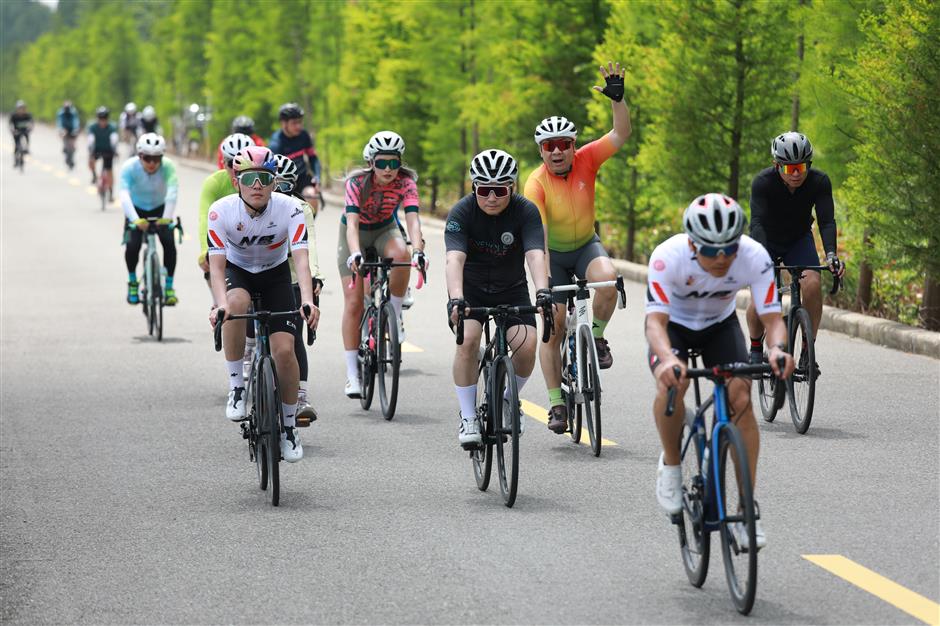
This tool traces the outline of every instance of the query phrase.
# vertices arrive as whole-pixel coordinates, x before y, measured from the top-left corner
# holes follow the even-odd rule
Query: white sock
[[[530,377],[522,377],[515,374],[515,378],[517,385],[517,391],[520,396],[523,389]],[[507,389],[506,395],[508,395],[508,391]]]
[[[298,400],[298,404],[302,402],[306,403],[307,391],[307,387],[308,383],[304,380],[299,381]]]
[[[346,350],[345,353],[347,368],[347,378],[351,380],[357,380],[359,375],[358,370],[358,350]]]
[[[248,360],[253,356],[256,344],[256,338],[246,338],[245,349],[245,359]]]
[[[390,296],[390,301],[396,313],[398,320],[401,320],[402,317],[403,297],[400,297],[393,295]]]
[[[242,374],[242,358],[234,361],[226,361],[226,364],[229,376],[229,386],[231,390],[237,387],[243,387],[244,385]]]
[[[294,428],[295,426],[296,403],[290,404],[282,403],[283,424],[285,428]]]
[[[455,389],[458,397],[458,401],[460,406],[462,418],[467,420],[472,419],[476,416],[476,405],[477,385],[474,384],[469,386],[463,387],[455,385]]]

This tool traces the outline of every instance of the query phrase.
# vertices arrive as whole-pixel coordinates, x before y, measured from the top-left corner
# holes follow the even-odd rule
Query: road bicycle
[[[271,319],[288,317],[302,319],[298,311],[273,312],[261,310],[260,294],[251,293],[252,312],[238,315],[230,315],[227,321],[240,319],[251,320],[255,328],[256,346],[245,391],[246,420],[241,422],[241,432],[248,445],[249,460],[255,464],[260,490],[268,490],[272,506],[278,506],[280,499],[280,482],[279,465],[281,458],[280,440],[283,429],[283,414],[275,363],[271,352],[269,339],[270,331],[269,323]],[[218,311],[214,331],[215,351],[222,351],[222,340],[223,312]],[[316,334],[308,328],[307,345],[311,345]],[[308,316],[310,312],[305,306],[305,312]]]
[[[101,174],[97,177],[97,191],[100,201],[100,207],[102,211],[106,211],[107,203],[113,192],[112,189],[112,181],[113,175],[111,170],[102,168]]]
[[[179,216],[176,220],[164,218],[148,218],[149,227],[146,232],[145,247],[143,257],[143,277],[140,290],[140,300],[147,323],[148,335],[152,336],[156,335],[157,341],[162,341],[163,335],[163,311],[165,304],[165,295],[163,289],[165,270],[161,261],[158,249],[158,228],[168,228],[176,231],[181,244],[183,236],[183,229]],[[127,227],[132,230],[138,228],[132,221]]]
[[[757,576],[757,549],[747,548],[756,546],[756,522],[760,514],[754,498],[746,448],[739,430],[729,419],[729,404],[726,384],[733,377],[767,373],[771,371],[771,365],[735,363],[696,370],[698,352],[689,351],[689,362],[693,367],[686,370],[686,377],[693,380],[696,408],[686,410],[680,445],[682,473],[682,511],[671,516],[671,522],[677,526],[683,565],[690,583],[697,588],[703,585],[707,575],[710,553],[710,533],[719,531],[727,584],[735,608],[745,616],[751,611],[756,594]],[[712,395],[702,403],[698,378],[707,378],[715,384]],[[666,416],[674,414],[676,389],[671,387],[667,399]],[[712,428],[707,430],[705,415],[712,410]],[[742,544],[742,534],[747,534],[746,546]],[[677,378],[682,372],[677,366],[674,370]],[[782,356],[778,366],[784,367]]]
[[[794,266],[780,265],[779,258],[775,267],[775,283],[781,298],[788,288],[790,293],[790,305],[788,313],[783,316],[787,328],[788,352],[795,357],[796,369],[786,381],[778,381],[774,375],[758,377],[758,396],[763,418],[768,422],[773,422],[779,409],[783,407],[784,399],[788,397],[791,419],[798,434],[806,434],[813,416],[815,392],[815,382],[819,375],[815,365],[816,361],[813,329],[809,313],[802,304],[800,282],[803,272],[808,270],[831,271],[830,266]],[[840,288],[841,281],[835,274],[830,292],[833,296]],[[789,288],[782,284],[782,270],[788,271],[791,278]]]
[[[28,136],[24,133],[16,133],[14,136],[14,167],[19,169],[21,173],[24,172],[25,162],[25,156],[28,152]]]
[[[363,409],[369,410],[373,399],[377,376],[379,396],[383,417],[387,420],[393,419],[397,404],[401,356],[398,319],[390,300],[389,277],[393,267],[413,267],[411,262],[397,262],[391,258],[378,258],[375,248],[368,248],[359,267],[360,280],[368,281],[369,289],[365,297],[365,307],[360,324],[360,344],[358,350],[358,360],[361,385],[360,403]],[[425,269],[420,267],[418,288],[422,287],[426,279]]]
[[[618,307],[622,309],[626,307],[626,301],[623,278],[619,275],[615,281],[589,282],[585,279],[576,279],[572,284],[553,287],[552,293],[567,293],[567,309],[565,337],[561,344],[561,391],[567,409],[570,437],[576,443],[580,442],[582,430],[582,421],[586,421],[593,455],[599,456],[602,448],[601,411],[601,397],[602,387],[600,379],[597,353],[588,308],[590,297],[589,289],[616,287],[618,294]]]
[[[464,319],[471,315],[485,316],[487,321],[484,325],[484,346],[479,363],[476,408],[476,415],[480,425],[481,444],[470,449],[469,453],[477,486],[480,491],[486,491],[491,477],[493,450],[495,445],[500,490],[505,506],[513,507],[517,494],[519,466],[519,439],[522,417],[514,368],[509,352],[509,346],[506,333],[510,318],[539,312],[537,307],[500,305],[495,307],[470,307],[458,312],[456,328],[456,341],[459,346],[464,342]],[[542,342],[547,343],[553,327],[552,310],[550,306],[543,314]],[[491,335],[489,319],[495,323],[495,332]]]
[[[74,158],[76,137],[75,133],[68,131],[63,131],[63,152],[65,156],[65,160],[67,167],[71,170],[73,170],[75,165]]]

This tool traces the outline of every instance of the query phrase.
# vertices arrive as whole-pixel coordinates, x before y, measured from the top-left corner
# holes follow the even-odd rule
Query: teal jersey
[[[116,150],[117,128],[114,124],[109,122],[107,126],[101,127],[96,121],[88,125],[87,129],[89,136],[89,150],[95,153],[114,153]]]

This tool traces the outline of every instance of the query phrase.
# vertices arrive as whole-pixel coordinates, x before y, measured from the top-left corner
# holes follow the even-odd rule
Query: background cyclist
[[[253,120],[247,116],[241,115],[234,118],[231,125],[231,134],[242,134],[247,136],[252,140],[253,145],[264,146],[265,142],[260,136],[255,133]],[[226,157],[223,151],[221,142],[218,150],[217,163],[219,170],[224,169],[224,165]]]
[[[96,109],[96,122],[90,123],[87,129],[88,135],[89,165],[92,175],[92,185],[97,182],[96,168],[95,164],[98,159],[102,159],[102,177],[107,179],[109,197],[109,201],[113,200],[112,182],[110,176],[113,166],[113,159],[116,153],[118,142],[117,128],[109,120],[110,111],[107,107],[101,106]]]
[[[34,124],[32,115],[28,112],[26,104],[23,100],[17,100],[15,104],[15,109],[9,118],[9,126],[13,138],[15,150],[18,149],[26,155],[29,151],[29,135],[33,128]]]
[[[320,165],[314,146],[313,139],[303,126],[304,110],[296,103],[290,102],[281,106],[279,110],[279,118],[281,129],[275,132],[270,139],[269,144],[270,149],[276,154],[282,154],[293,160],[298,169],[298,179],[297,186],[301,196],[309,203],[314,210],[318,210],[317,201],[319,195]]]
[[[81,128],[81,124],[78,112],[76,108],[70,100],[65,100],[62,107],[56,112],[56,126],[60,136],[63,140],[63,152],[67,153],[70,147],[74,152],[74,142]]]

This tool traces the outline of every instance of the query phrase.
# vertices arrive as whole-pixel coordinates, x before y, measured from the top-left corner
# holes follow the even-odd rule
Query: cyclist
[[[178,301],[173,282],[176,263],[176,249],[172,231],[164,225],[156,226],[149,223],[148,218],[171,219],[174,215],[178,192],[178,184],[175,164],[164,156],[166,145],[163,137],[154,133],[142,134],[136,144],[137,156],[127,160],[121,168],[120,177],[119,196],[124,213],[126,226],[132,224],[136,227],[129,230],[125,256],[128,273],[128,285],[127,302],[132,305],[139,303],[138,284],[136,270],[144,235],[151,227],[155,227],[164,252],[164,266],[166,270],[165,289],[165,305],[174,306]]]
[[[56,126],[60,136],[63,140],[63,153],[69,154],[69,147],[74,152],[74,147],[75,139],[81,128],[81,124],[78,112],[70,100],[65,100],[62,107],[56,112]]]
[[[244,149],[232,160],[238,195],[226,196],[210,205],[208,228],[210,270],[213,294],[220,306],[212,306],[209,323],[216,325],[216,311],[223,310],[225,320],[231,314],[243,314],[248,310],[253,292],[260,292],[263,308],[272,311],[295,310],[287,257],[289,251],[294,256],[301,293],[301,314],[311,328],[315,328],[320,312],[313,303],[312,280],[307,256],[308,238],[302,210],[294,198],[274,192],[276,167],[274,155],[266,148],[253,146]],[[303,458],[303,448],[296,430],[296,417],[298,366],[293,348],[296,323],[292,318],[276,318],[271,320],[270,346],[279,380],[284,430],[281,435],[281,454],[287,462],[296,462]],[[230,390],[226,408],[227,419],[241,421],[246,417],[242,365],[244,350],[245,320],[236,320],[223,325],[223,334]],[[309,307],[309,317],[303,309]]]
[[[774,260],[782,258],[785,265],[803,265],[812,266],[820,264],[812,231],[814,207],[820,235],[826,255],[826,264],[840,278],[846,269],[837,255],[837,232],[831,182],[827,175],[818,169],[811,169],[813,149],[809,139],[801,133],[787,132],[774,138],[771,145],[772,166],[761,171],[754,179],[751,186],[751,236],[765,247]],[[810,315],[814,334],[818,331],[822,313],[822,298],[821,277],[819,271],[807,271],[801,280],[802,301]],[[763,325],[752,303],[747,310],[747,322],[751,339],[750,358],[751,363],[760,363],[763,357],[762,348]],[[820,374],[816,364],[816,376]]]
[[[143,133],[151,133],[162,134],[157,115],[154,107],[150,105],[146,105],[141,113],[140,124],[140,128]]]
[[[685,376],[687,350],[700,349],[705,366],[747,361],[747,350],[735,310],[735,296],[739,289],[748,286],[766,328],[772,368],[778,377],[785,378],[793,369],[793,360],[785,351],[786,331],[781,315],[770,258],[761,245],[742,233],[747,219],[738,203],[723,194],[711,193],[696,198],[683,213],[685,233],[673,236],[657,246],[650,257],[646,306],[645,333],[649,344],[648,363],[658,386],[653,408],[662,446],[657,475],[656,494],[659,504],[670,514],[679,513],[682,506],[682,483],[679,444],[684,417],[683,397],[689,383]],[[755,478],[760,437],[751,406],[750,379],[736,378],[728,384],[729,411],[747,446],[752,483]],[[665,416],[668,388],[678,386],[674,416]],[[756,537],[758,549],[766,543],[765,535],[758,522]],[[777,359],[782,355],[786,361],[783,371],[778,368]],[[681,376],[675,377],[673,367],[681,369]]]
[[[595,177],[600,166],[618,151],[631,135],[630,112],[624,100],[624,72],[620,65],[609,63],[607,68],[601,66],[600,71],[607,84],[603,89],[596,85],[594,89],[611,99],[613,115],[613,129],[604,136],[576,150],[577,128],[565,117],[554,116],[545,119],[536,127],[535,136],[543,163],[529,175],[525,187],[525,196],[538,205],[546,231],[546,248],[549,258],[549,271],[552,286],[570,284],[573,275],[593,281],[616,280],[616,272],[595,231]],[[556,304],[555,331],[549,342],[540,346],[540,362],[548,390],[550,407],[548,428],[558,434],[564,433],[568,422],[567,409],[561,395],[561,360],[559,346],[564,334],[566,293],[554,295]],[[617,292],[613,286],[596,290],[593,303],[593,333],[597,350],[599,368],[604,369],[611,367],[613,360],[604,332],[616,305]]]
[[[402,162],[406,142],[393,131],[380,131],[371,137],[368,144],[368,167],[354,171],[347,176],[345,188],[345,214],[341,219],[337,256],[337,264],[343,284],[344,304],[342,327],[347,369],[346,396],[357,399],[362,393],[358,370],[358,348],[360,337],[360,322],[363,310],[363,280],[353,280],[362,260],[362,250],[373,246],[380,256],[393,258],[396,262],[406,262],[410,259],[403,238],[398,228],[393,214],[403,206],[412,242],[423,242],[418,210],[417,173]],[[404,342],[404,330],[401,326],[401,315],[404,295],[409,282],[410,272],[408,268],[393,268],[390,277],[390,300],[401,328],[399,339]],[[413,263],[427,267],[422,243],[420,248],[415,250],[411,257]]]
[[[279,118],[281,129],[273,134],[269,142],[270,149],[276,154],[283,154],[294,161],[298,169],[298,181],[297,186],[301,195],[311,206],[315,211],[319,209],[318,204],[320,173],[320,165],[311,136],[303,127],[304,110],[296,103],[290,102],[281,106],[279,110]]]
[[[127,143],[131,145],[135,145],[138,136],[140,121],[140,117],[138,113],[136,104],[133,102],[128,102],[125,106],[119,118],[119,126],[121,133],[121,138]]]
[[[96,109],[96,122],[89,124],[87,131],[88,135],[89,165],[92,175],[92,184],[96,183],[97,179],[95,163],[99,158],[103,160],[102,176],[108,186],[109,196],[109,201],[113,200],[112,185],[110,177],[113,165],[113,159],[117,151],[118,139],[117,129],[109,120],[109,109],[103,105]]]
[[[243,115],[234,118],[232,122],[231,129],[231,134],[242,134],[251,138],[253,145],[264,146],[265,144],[264,140],[254,132],[254,123],[252,119]],[[220,170],[224,168],[224,164],[226,157],[220,144],[218,151],[217,165]]]
[[[25,154],[29,153],[29,134],[32,130],[34,125],[32,114],[27,111],[26,103],[22,100],[17,100],[15,104],[15,111],[9,116],[9,125],[13,137],[15,148]]]
[[[295,353],[299,368],[298,408],[296,416],[298,425],[307,425],[318,418],[316,412],[308,402],[307,396],[308,384],[308,360],[301,330],[299,328],[295,334]],[[298,199],[303,209],[308,236],[308,259],[313,280],[313,295],[317,302],[323,285],[323,277],[319,270],[314,223],[314,215],[311,207],[301,199]],[[297,178],[297,168],[292,160],[283,155],[274,155],[277,162],[276,181],[276,191],[288,195],[294,194]],[[292,254],[289,259],[293,291],[296,303],[300,303],[301,295],[295,265]],[[251,351],[254,338],[249,338],[246,353]]]
[[[475,156],[471,162],[469,171],[473,190],[450,209],[445,228],[447,296],[447,310],[451,325],[456,324],[458,311],[463,308],[502,305],[531,306],[525,270],[527,264],[537,289],[536,304],[541,307],[552,306],[544,253],[544,231],[538,207],[517,192],[518,169],[515,159],[503,150],[487,149]],[[462,447],[472,447],[481,443],[480,425],[476,413],[477,378],[480,341],[486,319],[480,315],[465,319],[463,344],[457,346],[453,368],[455,389],[460,407],[458,440]],[[530,314],[511,319],[507,334],[519,391],[524,387],[535,366],[537,336],[535,316]]]

